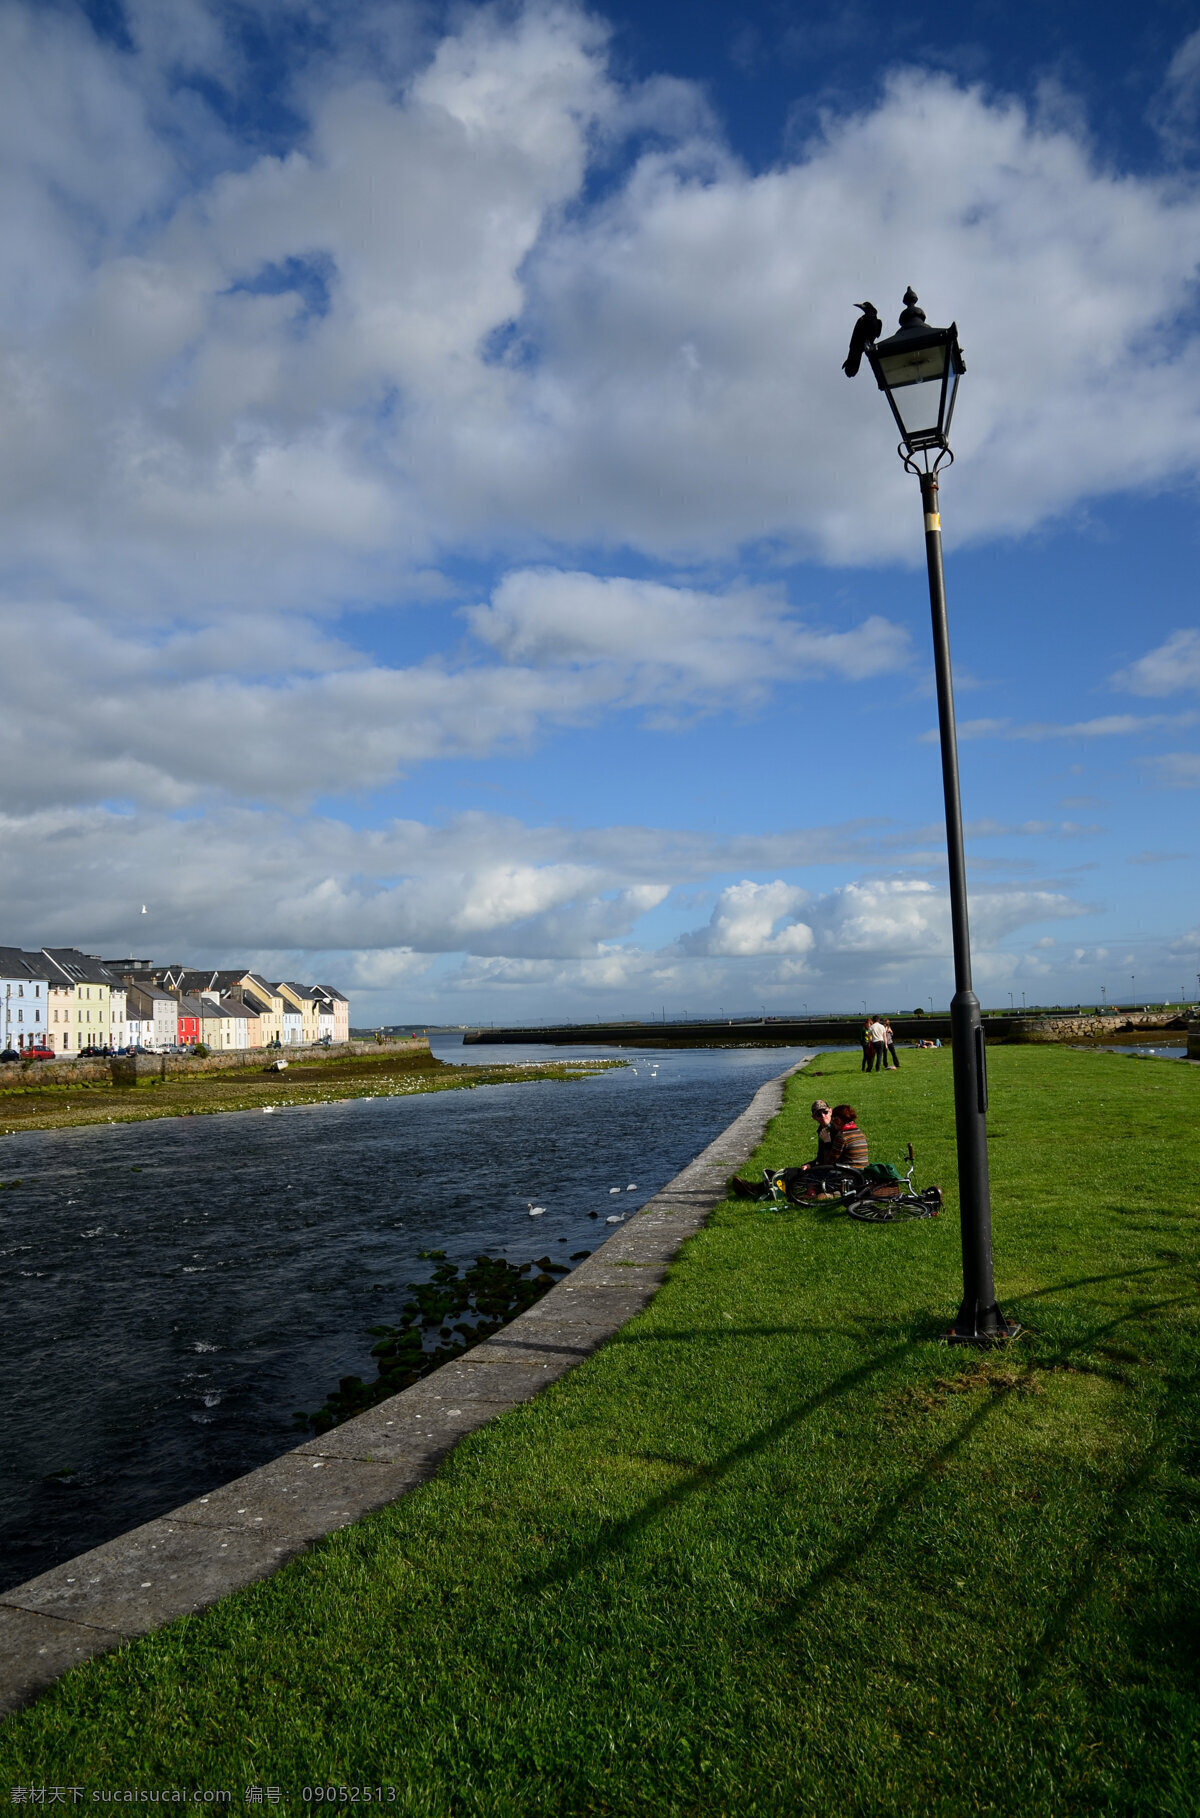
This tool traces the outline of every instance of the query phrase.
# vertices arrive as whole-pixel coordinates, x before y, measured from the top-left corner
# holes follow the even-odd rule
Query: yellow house
[[[50,1036],[56,1052],[74,1054],[89,1047],[107,1047],[113,1044],[111,989],[113,979],[99,960],[73,949],[42,949],[50,975]]]
[[[265,981],[251,971],[245,975],[245,982],[231,991],[258,1016],[261,1046],[267,1046],[284,1041],[284,1001],[277,987]]]

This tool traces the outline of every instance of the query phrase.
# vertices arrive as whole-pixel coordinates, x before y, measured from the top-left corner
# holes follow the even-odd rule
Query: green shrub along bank
[[[651,1307],[567,1379],[461,1444],[431,1483],[372,1518],[331,1536],[271,1580],[74,1673],[0,1731],[0,1785],[226,1787],[277,1786],[295,1811],[314,1784],[395,1788],[394,1810],[415,1814],[794,1814],[859,1818],[1195,1813],[1200,1775],[1200,1520],[1196,1071],[1186,1065],[1040,1047],[991,1054],[991,1140],[998,1295],[1030,1335],[999,1353],[952,1349],[937,1341],[961,1294],[948,1051],[903,1052],[900,1073],[860,1076],[857,1055],[825,1055],[796,1080],[751,1169],[812,1153],[811,1097],[858,1104],[876,1160],[916,1145],[919,1184],[942,1183],[948,1208],[937,1220],[870,1227],[815,1209],[726,1203],[681,1255]]]

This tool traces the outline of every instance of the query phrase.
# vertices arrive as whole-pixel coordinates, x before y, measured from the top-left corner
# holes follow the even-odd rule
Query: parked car
[[[27,1048],[17,1057],[21,1059],[36,1059],[41,1060],[48,1059],[52,1060],[57,1058],[54,1048],[44,1045],[36,1045]]]
[[[0,1052],[0,1063],[6,1063],[19,1061],[22,1055],[17,1051],[10,1048]]]

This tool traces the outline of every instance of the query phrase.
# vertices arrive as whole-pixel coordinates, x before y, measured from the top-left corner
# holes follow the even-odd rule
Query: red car
[[[54,1048],[42,1044],[24,1048],[20,1053],[20,1059],[57,1059]]]

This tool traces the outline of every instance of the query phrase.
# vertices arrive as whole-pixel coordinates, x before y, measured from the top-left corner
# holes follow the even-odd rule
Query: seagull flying
[[[863,353],[867,347],[875,342],[883,326],[873,302],[865,301],[856,305],[863,313],[853,330],[847,358],[843,365],[843,370],[847,376],[854,377],[859,370]]]

